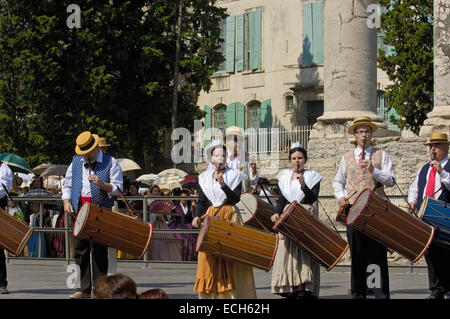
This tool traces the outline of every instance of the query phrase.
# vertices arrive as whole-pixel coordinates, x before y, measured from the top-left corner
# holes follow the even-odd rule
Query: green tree
[[[427,117],[427,113],[431,111],[433,106],[433,0],[379,0],[379,4],[387,9],[381,16],[381,26],[385,35],[383,40],[385,44],[390,46],[393,52],[387,55],[384,49],[379,50],[378,59],[379,67],[384,70],[393,84],[389,85],[385,94],[388,101],[389,108],[394,108],[401,119],[390,119],[401,128],[408,128],[417,134]]]
[[[22,1],[2,0],[0,10],[0,118],[3,124],[0,128],[0,146],[2,151],[14,152],[25,157],[33,166],[43,162],[64,163],[69,162],[74,152],[74,140],[81,131],[89,130],[107,138],[112,145],[112,152],[117,157],[132,157],[142,165],[145,158],[150,156],[154,162],[161,158],[161,132],[171,127],[171,111],[178,0],[156,0],[110,1],[88,0],[78,3],[81,8],[81,28],[68,29],[66,7],[74,1],[42,0]],[[209,89],[211,83],[209,78],[223,60],[223,56],[219,53],[220,35],[219,22],[226,17],[224,10],[215,6],[213,0],[184,0],[182,39],[180,51],[180,82],[178,90],[178,124],[191,128],[195,119],[203,117],[203,113],[196,104],[200,91]]]

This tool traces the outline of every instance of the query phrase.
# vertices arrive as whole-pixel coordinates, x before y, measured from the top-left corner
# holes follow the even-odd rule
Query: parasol
[[[0,156],[0,161],[1,161],[7,164],[11,169],[13,171],[17,172],[30,173],[32,172],[30,167],[26,160],[21,157],[18,155],[10,153],[1,153]]]
[[[39,175],[43,172],[48,168],[56,165],[48,163],[47,163],[43,164],[41,164],[33,168],[32,171],[35,175]]]
[[[140,170],[141,168],[137,163],[130,159],[126,158],[118,158],[117,160],[123,172],[135,170]]]
[[[70,165],[66,165],[60,164],[62,165],[54,165],[44,170],[40,175],[41,177],[58,176],[65,176],[66,173],[69,166]]]
[[[151,185],[158,181],[158,176],[155,174],[145,174],[140,176],[134,181],[137,181],[144,184]]]

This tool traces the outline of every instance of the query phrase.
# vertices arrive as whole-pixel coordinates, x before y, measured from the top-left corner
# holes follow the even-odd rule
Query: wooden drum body
[[[197,251],[202,251],[214,254],[237,261],[249,264],[258,268],[269,271],[274,261],[278,245],[278,236],[250,227],[242,226],[235,223],[212,216],[206,216],[202,224],[197,241]]]
[[[262,199],[258,197],[251,193],[243,193],[241,195],[240,202],[235,205],[239,209],[244,225],[253,227],[271,232],[272,231],[273,223],[271,220],[271,217],[274,212],[274,208],[269,204]]]
[[[329,228],[324,224],[313,214],[295,201],[285,208],[281,216],[273,228],[277,230],[292,241],[299,248],[312,257],[329,271],[338,263],[345,254],[349,247],[347,242],[338,234]]]
[[[16,218],[10,215],[4,210],[0,208],[0,249],[6,248],[10,252],[16,255],[16,256],[20,254],[27,244],[33,232],[33,229],[25,223],[16,219]]]
[[[434,227],[430,226],[419,219],[392,204],[385,198],[368,189],[364,189],[358,196],[350,210],[347,219],[347,225],[351,225],[372,238],[376,240],[414,262],[420,259],[428,248],[433,239],[435,231]]]
[[[111,209],[97,206],[90,203],[85,203],[79,210],[73,229],[73,233],[74,237],[88,239],[100,244],[126,252],[138,257],[142,257],[149,247],[152,235],[152,225],[149,223],[144,223],[135,219],[136,218],[120,213],[116,212]]]

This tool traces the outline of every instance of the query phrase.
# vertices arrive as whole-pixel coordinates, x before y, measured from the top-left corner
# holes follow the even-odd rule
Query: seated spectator
[[[137,286],[133,279],[128,276],[124,274],[118,274],[105,276],[98,280],[94,288],[94,294],[96,299],[137,299],[138,295],[137,290]]]
[[[138,299],[170,299],[166,292],[163,289],[157,288],[153,289],[151,289],[141,293],[141,294],[138,295]]]

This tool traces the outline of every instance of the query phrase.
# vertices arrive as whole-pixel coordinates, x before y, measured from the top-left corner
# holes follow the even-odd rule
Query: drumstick
[[[323,206],[319,200],[317,200],[320,205],[322,208],[324,212],[331,224],[335,231],[338,233],[338,231],[335,226],[333,222],[331,220],[329,216]]]

